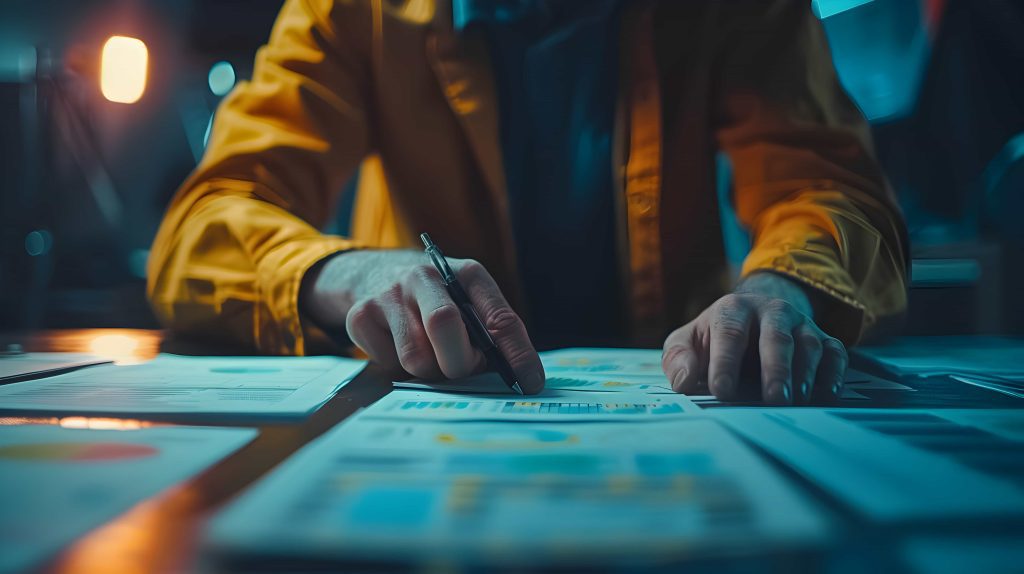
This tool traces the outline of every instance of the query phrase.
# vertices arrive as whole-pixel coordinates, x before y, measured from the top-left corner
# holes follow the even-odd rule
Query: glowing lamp
[[[121,36],[112,36],[105,43],[102,51],[100,72],[102,93],[108,101],[129,104],[139,100],[145,91],[147,77],[148,51],[145,43],[138,39]]]

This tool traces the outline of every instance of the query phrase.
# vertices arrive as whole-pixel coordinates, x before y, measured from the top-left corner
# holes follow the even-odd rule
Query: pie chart
[[[46,462],[97,462],[146,458],[160,453],[157,448],[141,444],[114,442],[62,442],[60,443],[41,443],[19,444],[0,446],[0,460],[6,460]]]

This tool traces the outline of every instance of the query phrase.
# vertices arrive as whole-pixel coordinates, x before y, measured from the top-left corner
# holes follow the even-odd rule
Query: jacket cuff
[[[308,270],[322,259],[339,252],[358,248],[355,242],[336,236],[321,235],[313,237],[291,240],[276,247],[261,258],[257,266],[259,279],[257,287],[260,301],[254,320],[254,339],[260,351],[270,354],[283,355],[305,355],[307,351],[307,340],[298,306],[298,298],[302,280]]]

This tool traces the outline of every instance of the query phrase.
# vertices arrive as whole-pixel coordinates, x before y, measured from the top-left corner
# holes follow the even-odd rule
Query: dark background
[[[202,153],[207,126],[220,98],[211,91],[207,75],[216,62],[230,62],[239,80],[250,76],[254,51],[268,36],[281,0],[3,0],[0,17],[0,329],[86,327],[156,327],[144,295],[146,257],[166,203]],[[873,124],[877,148],[908,218],[914,258],[911,304],[903,331],[916,334],[1024,333],[1024,138],[1024,3],[1020,0],[816,0],[812,5],[825,24],[842,82]],[[145,40],[151,57],[147,89],[141,100],[133,105],[108,103],[99,92],[96,69],[102,42],[115,33]],[[726,245],[734,263],[741,260],[749,241],[726,212]],[[722,177],[722,194],[728,194],[728,177]],[[341,229],[348,214],[340,213]]]

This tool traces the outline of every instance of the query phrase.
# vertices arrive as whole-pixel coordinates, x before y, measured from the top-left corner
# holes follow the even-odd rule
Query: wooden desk
[[[197,568],[197,546],[206,521],[230,499],[306,444],[362,407],[370,404],[391,391],[390,380],[372,365],[309,418],[301,423],[262,426],[256,440],[192,480],[164,494],[143,502],[113,521],[95,530],[75,543],[46,566],[45,571],[67,573],[136,573],[193,571]],[[82,330],[0,334],[0,346],[18,342],[26,351],[103,352],[121,360],[146,360],[163,351],[180,353],[237,354],[237,349],[218,353],[191,343],[168,340],[158,331],[92,329]],[[959,383],[938,382],[917,392],[877,396],[871,401],[846,401],[844,407],[988,407],[1017,408],[1019,403],[1008,397]],[[13,418],[0,419],[0,424],[62,424],[68,426],[86,426],[90,424],[119,424],[111,420],[69,417],[35,419]],[[130,424],[156,424],[145,420]]]

